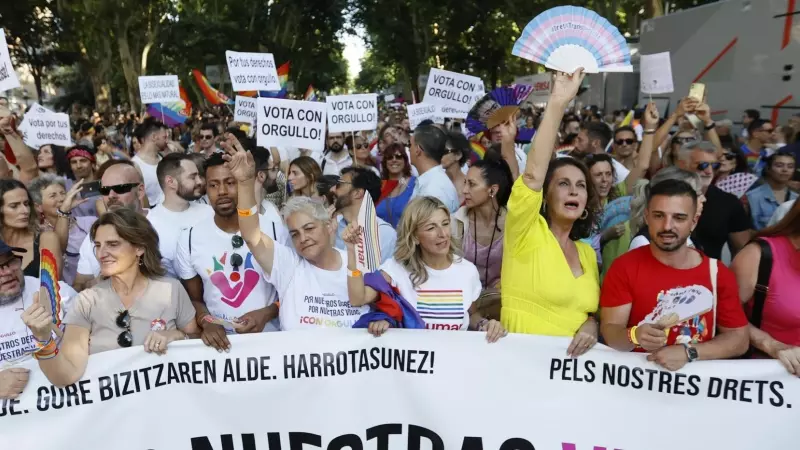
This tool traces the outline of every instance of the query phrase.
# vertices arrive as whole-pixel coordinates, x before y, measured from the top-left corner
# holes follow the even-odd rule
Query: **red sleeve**
[[[717,307],[717,325],[726,328],[738,328],[746,326],[748,322],[741,303],[739,297],[737,281],[733,272],[718,260]]]
[[[635,251],[626,253],[615,259],[604,278],[601,287],[600,306],[605,308],[616,307],[633,303],[633,298],[629,282],[632,266],[629,261],[635,259],[634,255]]]

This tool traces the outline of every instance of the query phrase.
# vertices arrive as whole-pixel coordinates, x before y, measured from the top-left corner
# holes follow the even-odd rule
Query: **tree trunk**
[[[33,77],[38,101],[40,104],[44,102],[42,87],[42,72],[41,68],[32,68],[31,73]]]
[[[646,12],[645,10],[646,17],[651,18],[659,17],[664,15],[664,4],[663,0],[647,0],[646,5]]]
[[[131,110],[136,111],[140,110],[142,106],[140,102],[138,83],[138,78],[139,74],[136,68],[136,64],[133,58],[128,38],[126,29],[120,29],[116,33],[122,67],[127,86],[128,99],[131,106]]]

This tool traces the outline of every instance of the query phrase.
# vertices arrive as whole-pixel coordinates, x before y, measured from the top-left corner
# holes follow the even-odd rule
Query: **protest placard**
[[[478,77],[432,68],[429,75],[424,97],[422,102],[430,104],[438,104],[444,106],[450,106],[458,109],[468,111],[477,100],[483,93],[483,82]],[[466,117],[466,112],[461,118]]]
[[[532,86],[533,90],[527,100],[534,103],[546,102],[550,96],[552,75],[549,73],[543,73],[541,74],[529,75],[515,78],[515,84],[522,84]]]
[[[178,102],[182,101],[180,95],[178,78],[174,75],[163,75],[159,76],[142,76],[138,78],[140,93],[140,97],[143,104],[159,103]]]
[[[26,144],[35,148],[48,144],[58,145],[67,147],[73,145],[71,138],[69,117],[66,113],[50,113],[35,114],[26,117],[27,121],[27,125],[24,130],[21,130]]]
[[[663,52],[649,55],[641,55],[640,66],[640,89],[642,93],[649,94],[664,94],[674,92],[674,87],[671,67],[670,52]]]
[[[356,95],[330,96],[326,98],[328,122],[328,128],[330,132],[351,132],[376,129],[378,117],[377,110],[377,94],[358,94]]]
[[[235,92],[252,91],[281,91],[281,86],[278,77],[273,55],[269,53],[249,53],[226,51],[226,57],[228,70],[233,88]]]
[[[0,28],[0,92],[10,90],[19,87],[20,83],[12,65],[9,52],[9,48],[7,45],[4,29]]]
[[[50,110],[49,109],[44,107],[37,103],[34,103],[30,108],[27,114],[37,114],[54,113],[54,111]]]
[[[421,122],[425,120],[431,120],[435,123],[443,123],[443,119],[439,110],[440,109],[436,104],[418,103],[419,104],[408,105],[407,110],[409,119],[409,123],[412,130],[416,128],[419,124]]]
[[[248,123],[255,126],[257,113],[256,108],[256,99],[254,98],[242,96],[236,96],[235,103],[235,108],[234,121],[237,122]]]
[[[325,149],[326,103],[314,102],[268,98],[257,98],[257,145],[268,148],[273,146],[280,147],[293,147],[321,151]]]

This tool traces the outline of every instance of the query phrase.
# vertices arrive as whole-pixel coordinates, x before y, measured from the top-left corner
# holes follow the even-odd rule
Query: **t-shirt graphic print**
[[[425,323],[427,329],[442,330],[460,330],[464,322],[465,311],[462,290],[435,290],[417,289],[417,310]]]

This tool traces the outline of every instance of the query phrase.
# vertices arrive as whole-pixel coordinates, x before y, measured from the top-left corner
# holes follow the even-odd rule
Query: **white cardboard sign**
[[[529,75],[515,78],[515,83],[532,86],[533,90],[529,96],[528,100],[535,103],[547,101],[550,95],[552,77],[550,73],[541,73],[543,74]]]
[[[23,131],[26,144],[35,148],[48,144],[63,146],[67,147],[73,145],[70,130],[70,124],[68,115],[63,113],[51,113],[35,114],[26,117],[27,125]]]
[[[20,85],[18,78],[16,74],[10,58],[9,48],[6,41],[4,29],[0,28],[0,92],[10,90],[19,87]]]
[[[143,104],[164,103],[177,102],[182,101],[180,94],[178,77],[174,75],[163,75],[159,76],[142,76],[138,78],[140,93],[140,97]]]
[[[436,104],[418,103],[419,104],[408,105],[407,110],[409,119],[409,123],[412,130],[419,126],[420,122],[427,120],[431,120],[435,123],[443,123],[443,118],[441,115],[440,108]]]
[[[663,52],[661,53],[646,55],[641,55],[640,66],[640,89],[642,93],[649,94],[661,94],[672,93],[674,90],[674,86],[671,68],[670,52]]]
[[[429,75],[424,97],[422,103],[450,106],[457,109],[466,111],[461,118],[466,117],[466,113],[483,93],[483,83],[481,79],[477,77],[435,68],[432,68]]]
[[[320,151],[325,149],[326,103],[269,98],[257,98],[257,145],[267,148],[274,146],[279,147],[292,147]]]
[[[267,53],[249,53],[226,51],[226,57],[228,69],[233,90],[237,92],[250,91],[280,91],[281,89],[273,54]]]
[[[241,96],[237,95],[235,99],[235,109],[234,122],[249,123],[251,126],[256,124],[257,111],[256,102],[256,98]]]
[[[356,95],[328,96],[326,99],[328,122],[328,128],[330,132],[352,132],[366,130],[375,130],[377,126],[378,115],[377,110],[377,94],[358,94]]]

